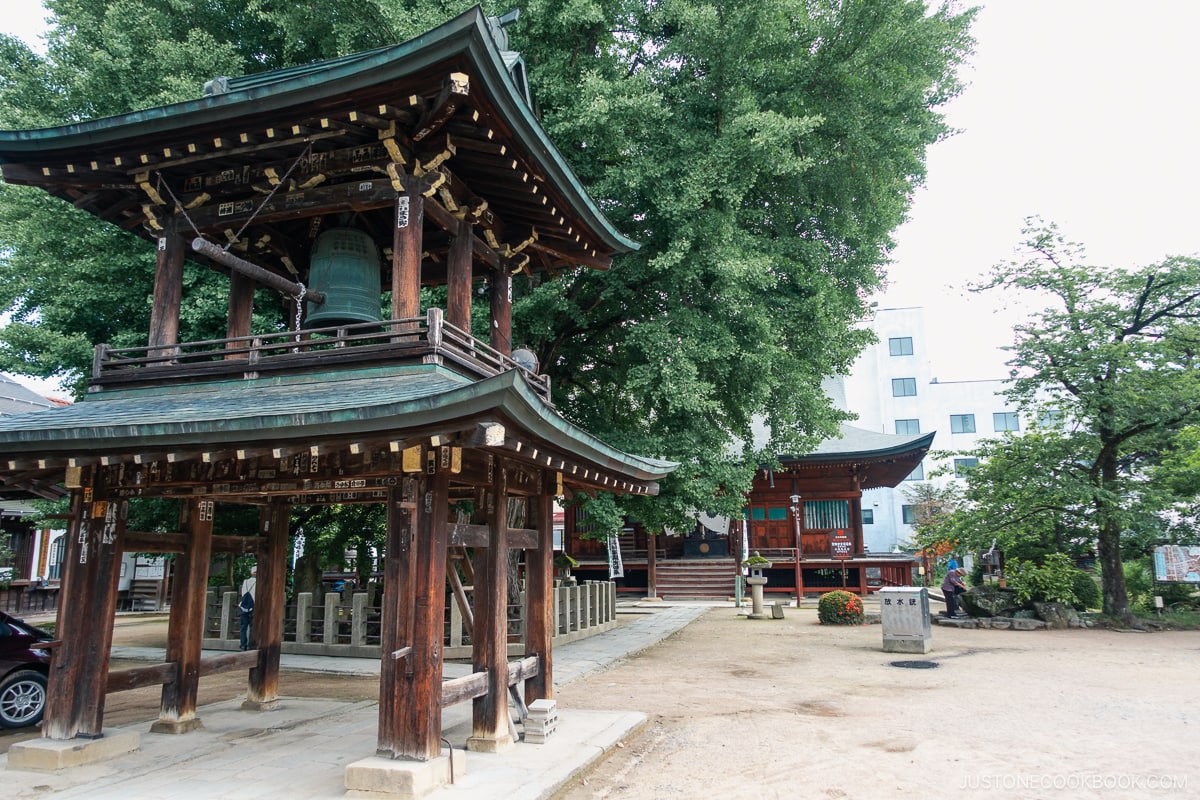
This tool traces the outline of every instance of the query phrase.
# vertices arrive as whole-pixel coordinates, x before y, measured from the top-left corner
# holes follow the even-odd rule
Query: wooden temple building
[[[619,537],[624,576],[618,580],[618,591],[673,598],[734,596],[742,546],[771,560],[766,591],[800,596],[844,588],[863,595],[886,586],[916,585],[917,558],[902,554],[870,553],[864,548],[862,496],[865,489],[897,486],[919,465],[932,443],[935,434],[899,435],[876,433],[843,424],[840,437],[824,440],[814,452],[802,456],[780,455],[781,471],[761,469],[755,477],[741,521],[700,515],[694,529],[681,535],[654,535],[632,521]],[[586,579],[608,575],[609,559],[603,543],[584,538],[586,520],[577,513],[566,514],[565,548],[581,565],[574,572]]]
[[[97,346],[86,399],[66,407],[0,419],[0,482],[38,497],[70,492],[70,532],[42,738],[82,748],[104,734],[105,692],[161,683],[161,711],[152,731],[184,734],[199,725],[196,703],[200,676],[230,669],[248,670],[248,710],[277,704],[290,518],[293,505],[381,503],[388,509],[377,755],[414,764],[442,761],[442,707],[473,702],[471,749],[494,751],[510,746],[509,687],[523,682],[525,701],[552,697],[552,520],[555,498],[591,491],[652,494],[674,463],[619,452],[559,416],[532,354],[512,351],[512,276],[609,267],[612,256],[636,248],[606,220],[533,116],[521,67],[497,21],[474,9],[409,42],[302,67],[209,82],[201,99],[51,129],[0,132],[0,169],[6,182],[37,187],[150,243],[158,254],[147,345],[121,349]],[[108,670],[119,558],[123,550],[177,554],[165,663],[119,672]],[[202,659],[203,611],[210,559],[223,551],[257,556],[258,586],[252,650]],[[473,675],[443,682],[443,639],[448,547],[473,547]],[[224,339],[179,342],[184,260],[189,258],[228,275],[228,321]],[[506,572],[510,548],[524,548],[528,623],[523,660],[507,662]],[[175,497],[183,508],[178,532],[151,535],[126,529],[130,499]],[[258,531],[233,533],[213,528],[217,503],[258,506]],[[251,329],[256,292],[283,312],[274,331]],[[487,286],[489,341],[472,336],[472,299]],[[421,289],[445,286],[445,308],[420,308]],[[508,528],[512,502],[525,504],[526,528]],[[474,515],[464,523],[450,512],[469,503]]]

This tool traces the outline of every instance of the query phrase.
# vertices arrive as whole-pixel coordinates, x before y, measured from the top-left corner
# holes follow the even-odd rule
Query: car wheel
[[[41,721],[45,710],[47,677],[40,673],[30,669],[13,673],[0,684],[0,727],[19,727],[33,725]]]

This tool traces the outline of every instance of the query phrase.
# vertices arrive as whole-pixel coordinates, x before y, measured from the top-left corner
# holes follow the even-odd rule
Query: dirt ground
[[[785,620],[746,620],[731,608],[716,608],[662,643],[608,669],[556,690],[559,708],[638,710],[649,715],[646,726],[560,792],[555,800],[685,798],[880,798],[896,796],[1010,798],[1200,798],[1200,762],[1196,745],[1200,718],[1200,632],[1128,633],[1104,630],[1037,631],[1031,632],[934,628],[933,651],[925,656],[883,653],[881,626],[835,627],[817,625],[815,611],[788,609]],[[359,700],[378,697],[377,678],[284,673],[280,686],[282,694]],[[104,722],[117,726],[153,720],[158,713],[158,687],[108,695]],[[118,645],[163,646],[166,618],[120,620],[113,637]],[[245,695],[245,675],[239,672],[205,677],[198,702],[206,704]],[[0,751],[38,731],[0,732]],[[896,661],[929,661],[938,666],[918,670],[891,665]]]
[[[556,800],[606,798],[856,798],[912,797],[1063,798],[1200,797],[1200,761],[1197,746],[1200,717],[1200,632],[1129,633],[1105,630],[1019,631],[933,629],[933,651],[925,656],[883,653],[881,626],[835,627],[818,625],[814,611],[789,609],[787,619],[754,621],[736,617],[735,609],[715,609],[668,640],[611,669],[557,690],[559,708],[638,709],[650,716],[646,727],[556,796]],[[932,661],[936,668],[917,669],[892,666],[893,661]]]

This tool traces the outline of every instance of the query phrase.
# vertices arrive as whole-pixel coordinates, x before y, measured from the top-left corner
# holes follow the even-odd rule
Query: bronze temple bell
[[[309,302],[307,306],[307,327],[330,327],[360,323],[379,322],[381,318],[380,282],[381,278],[380,255],[372,238],[365,232],[351,228],[335,228],[326,231],[319,236],[313,248],[309,272],[309,289],[325,294],[325,301],[319,305]]]

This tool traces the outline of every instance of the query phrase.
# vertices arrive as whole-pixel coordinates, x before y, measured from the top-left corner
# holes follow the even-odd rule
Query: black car
[[[50,656],[45,644],[53,639],[52,635],[0,611],[0,727],[8,728],[34,725],[41,721],[45,710],[47,680]]]

